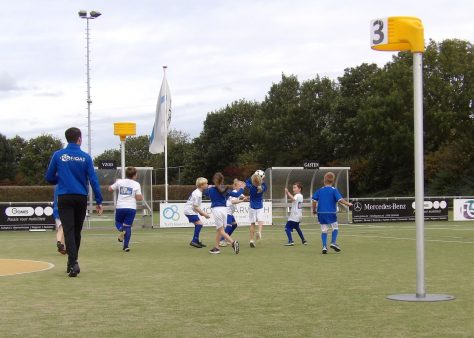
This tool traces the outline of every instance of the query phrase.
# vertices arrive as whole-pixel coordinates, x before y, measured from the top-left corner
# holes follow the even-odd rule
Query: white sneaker
[[[257,231],[256,236],[257,240],[261,240],[262,239],[262,235],[261,231]]]
[[[250,246],[251,248],[255,248],[256,246],[254,241],[252,239],[250,242]]]
[[[224,241],[220,241],[219,243],[219,247],[226,247],[227,246],[227,242],[223,240]]]

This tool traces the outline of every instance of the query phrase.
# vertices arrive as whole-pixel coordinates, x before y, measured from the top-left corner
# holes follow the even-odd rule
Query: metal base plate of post
[[[427,294],[423,297],[419,296],[415,294],[393,294],[395,295],[391,295],[387,296],[387,299],[392,300],[398,301],[419,302],[430,302],[445,301],[454,300],[455,298],[454,296],[443,294]]]

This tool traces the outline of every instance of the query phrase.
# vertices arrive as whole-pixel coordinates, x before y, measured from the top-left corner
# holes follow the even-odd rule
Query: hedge
[[[0,186],[0,202],[44,202],[53,200],[54,188],[53,186]],[[168,200],[187,200],[191,192],[195,189],[195,185],[169,185],[169,193]],[[165,199],[165,190],[164,185],[155,185],[153,188],[153,200],[158,201]],[[106,186],[102,186],[101,189],[105,200],[112,200],[110,193],[108,192]]]

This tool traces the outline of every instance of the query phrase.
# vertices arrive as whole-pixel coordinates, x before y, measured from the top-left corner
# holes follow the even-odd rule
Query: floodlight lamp
[[[102,15],[101,14],[101,13],[97,11],[92,11],[91,10],[90,15],[92,18],[96,18]]]
[[[81,18],[85,18],[87,15],[87,11],[83,10],[80,10],[78,13],[78,14]]]

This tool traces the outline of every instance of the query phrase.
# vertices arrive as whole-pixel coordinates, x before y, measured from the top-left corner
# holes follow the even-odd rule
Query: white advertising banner
[[[189,222],[187,218],[184,214],[184,209],[185,203],[160,203],[160,227],[164,228],[175,227],[190,227],[195,226]],[[238,225],[250,225],[249,218],[249,202],[244,202],[236,205],[236,210],[233,214]],[[203,202],[200,208],[211,216],[209,219],[199,216],[204,226],[215,226],[214,219],[210,208],[211,204],[210,202]],[[272,202],[264,202],[264,225],[272,225]]]
[[[453,215],[454,221],[474,221],[474,199],[454,199],[453,208]]]

